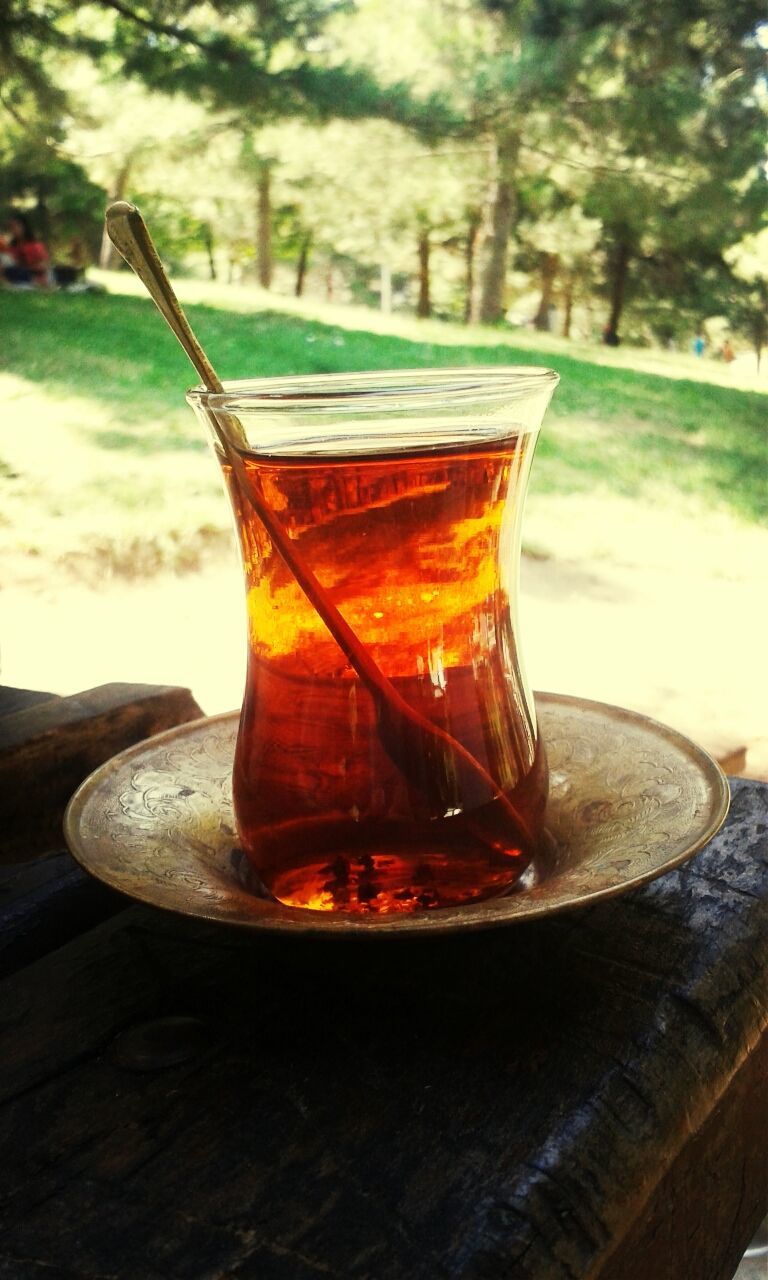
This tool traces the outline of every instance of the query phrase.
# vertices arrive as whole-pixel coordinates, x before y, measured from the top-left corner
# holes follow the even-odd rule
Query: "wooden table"
[[[720,835],[689,864],[644,888],[577,913],[494,932],[426,941],[316,941],[251,936],[133,906],[87,879],[62,850],[50,821],[72,779],[134,738],[197,713],[187,692],[110,686],[75,700],[40,701],[0,717],[0,796],[5,799],[5,867],[0,869],[2,995],[0,1280],[311,1280],[729,1280],[768,1203],[768,786],[735,779],[731,816]]]

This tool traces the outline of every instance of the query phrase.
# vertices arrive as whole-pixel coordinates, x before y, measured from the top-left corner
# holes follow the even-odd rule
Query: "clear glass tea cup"
[[[516,883],[534,855],[547,795],[547,766],[520,652],[517,605],[522,510],[538,428],[559,378],[547,368],[502,367],[357,373],[232,382],[220,394],[193,389],[187,399],[210,432],[233,508],[245,572],[248,624],[248,668],[233,771],[233,796],[239,839],[267,890],[282,902],[300,908],[358,913],[410,912],[470,902],[505,892]]]

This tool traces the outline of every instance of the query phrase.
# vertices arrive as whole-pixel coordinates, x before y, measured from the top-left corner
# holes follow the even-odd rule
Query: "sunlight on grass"
[[[682,379],[768,393],[768,360],[758,375],[753,357],[749,354],[730,366],[710,359],[700,359],[686,352],[630,347],[613,348],[523,328],[467,327],[435,319],[424,320],[396,312],[389,314],[371,308],[281,295],[263,290],[254,284],[243,286],[183,278],[173,284],[183,304],[196,304],[242,314],[276,311],[348,330],[362,330],[372,334],[398,336],[420,344],[440,346],[510,346],[553,363],[553,357],[582,360],[601,366],[656,374],[667,378]],[[92,276],[112,293],[145,299],[144,287],[128,271],[112,272],[92,271]]]
[[[0,553],[4,567],[4,581],[39,581],[59,571],[95,583],[106,575],[140,577],[167,568],[185,570],[196,569],[208,553],[231,543],[229,512],[215,464],[192,422],[180,453],[172,432],[160,448],[143,426],[122,432],[105,425],[105,408],[101,401],[81,394],[54,393],[16,376],[0,374],[0,386],[5,402],[3,452],[6,467],[13,475],[4,481],[3,521],[0,525]],[[105,447],[102,437],[114,432],[132,447]],[[114,421],[107,408],[106,422]]]
[[[26,294],[5,299],[14,316],[2,356],[6,370],[2,390],[10,427],[0,451],[1,463],[20,477],[8,482],[13,525],[29,543],[27,503],[34,498],[39,519],[64,483],[71,511],[82,506],[77,520],[59,527],[61,552],[89,526],[103,538],[114,517],[135,511],[137,526],[125,536],[153,538],[162,527],[192,535],[202,527],[225,528],[227,517],[200,432],[182,397],[192,375],[185,357],[146,298],[103,295],[71,297]],[[749,523],[764,519],[766,511],[766,400],[762,395],[704,383],[672,379],[560,355],[552,360],[562,379],[542,435],[532,481],[531,504],[546,495],[615,495],[676,510],[696,520],[726,514]],[[549,360],[553,352],[513,346],[494,335],[492,346],[481,345],[462,328],[397,321],[403,332],[442,336],[442,345],[318,322],[289,312],[228,311],[210,302],[228,296],[222,287],[188,285],[207,305],[191,307],[192,317],[221,370],[232,376],[349,370],[353,369]],[[162,476],[163,502],[157,501],[157,476]]]

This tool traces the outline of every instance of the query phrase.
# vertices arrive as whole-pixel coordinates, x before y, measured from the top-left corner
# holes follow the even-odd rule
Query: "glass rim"
[[[224,381],[222,392],[210,391],[199,385],[189,389],[186,394],[187,403],[207,409],[237,413],[262,410],[272,413],[333,410],[354,413],[373,409],[401,413],[407,409],[421,410],[438,405],[447,408],[464,405],[503,405],[538,394],[551,393],[560,381],[559,374],[551,368],[535,365],[468,366],[412,368],[290,375]]]

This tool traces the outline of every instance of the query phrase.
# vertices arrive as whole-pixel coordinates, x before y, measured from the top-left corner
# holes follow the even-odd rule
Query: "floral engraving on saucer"
[[[728,786],[719,768],[700,748],[671,729],[624,709],[559,695],[539,694],[536,699],[540,730],[547,747],[551,780],[546,822],[548,834],[531,874],[518,892],[462,907],[373,918],[290,909],[266,897],[237,845],[231,799],[231,773],[237,724],[235,713],[183,725],[134,746],[96,770],[73,797],[64,823],[71,850],[88,871],[127,894],[170,910],[252,927],[305,932],[348,932],[427,933],[500,924],[541,916],[625,891],[680,864],[717,832],[727,812]]]

